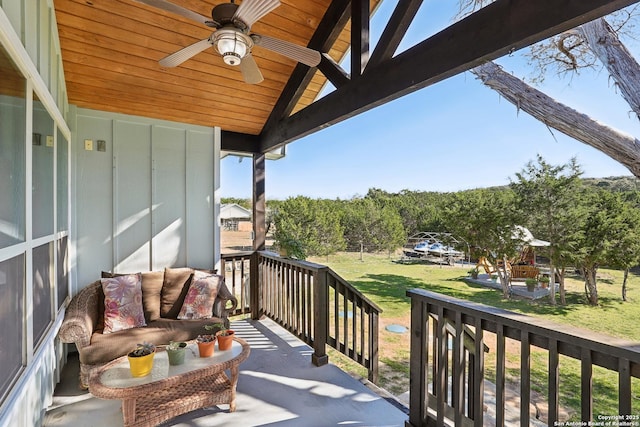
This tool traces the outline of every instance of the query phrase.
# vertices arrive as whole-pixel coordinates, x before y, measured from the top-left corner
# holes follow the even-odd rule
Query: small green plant
[[[229,329],[226,327],[224,323],[216,323],[204,326],[204,329],[209,330],[207,331],[218,330],[217,335],[221,335],[225,336],[229,334],[228,333]]]
[[[136,348],[129,353],[129,356],[134,357],[140,357],[145,356],[151,354],[155,352],[155,345],[151,343],[145,342],[141,343],[139,343]]]
[[[550,281],[550,278],[547,276],[543,276],[541,277],[540,277],[539,281],[542,283],[547,283],[547,285]]]
[[[204,334],[202,335],[198,335],[196,339],[198,341],[196,342],[201,342],[203,343],[208,342],[212,342],[216,340],[216,339],[215,335],[208,334]]]
[[[178,342],[170,341],[169,345],[167,347],[168,350],[178,350],[182,348],[186,347],[187,344],[184,342]]]
[[[477,268],[469,269],[467,273],[472,277],[470,278],[477,279],[478,277],[478,273],[479,273]]]

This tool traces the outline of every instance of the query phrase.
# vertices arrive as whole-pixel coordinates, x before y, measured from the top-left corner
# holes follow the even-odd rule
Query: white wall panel
[[[77,108],[72,110],[77,113],[78,140],[74,145],[77,152],[77,191],[75,213],[78,226],[78,282],[80,289],[98,278],[101,270],[125,273],[185,266],[204,268],[213,268],[219,255],[215,241],[217,222],[214,215],[214,172],[219,164],[219,143],[215,143],[215,129]],[[96,151],[98,140],[106,140],[106,153]],[[83,149],[84,139],[92,140],[93,151]]]
[[[219,226],[214,216],[214,167],[214,156],[219,159],[219,152],[215,151],[212,135],[198,132],[189,132],[187,140],[187,160],[186,183],[187,192],[187,241],[188,265],[203,268],[213,268],[219,255],[214,248],[214,230]],[[219,160],[215,164],[218,168]]]
[[[77,127],[72,146],[75,153],[75,180],[76,196],[73,207],[75,214],[74,223],[76,230],[76,248],[77,282],[80,288],[98,279],[102,270],[108,271],[112,269],[113,259],[112,232],[113,226],[112,203],[113,192],[112,163],[113,152],[112,147],[112,121],[106,118],[96,117],[88,115],[81,115],[77,117]],[[95,150],[85,150],[84,141],[89,140],[95,145],[98,139],[104,140],[107,152],[99,152]]]
[[[153,256],[152,269],[157,270],[169,266],[187,266],[186,245],[186,196],[185,192],[186,186],[186,131],[182,129],[159,126],[154,126],[153,131],[153,234]]]
[[[114,122],[114,159],[115,163],[114,198],[114,214],[115,218],[114,229],[115,259],[114,272],[133,272],[150,270],[151,252],[151,130],[150,124],[119,121]]]

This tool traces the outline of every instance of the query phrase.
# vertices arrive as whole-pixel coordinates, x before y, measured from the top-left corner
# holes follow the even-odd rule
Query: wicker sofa
[[[100,279],[82,289],[72,299],[67,309],[58,336],[63,343],[75,343],[79,354],[80,366],[80,385],[85,389],[88,385],[88,380],[92,370],[108,362],[126,354],[138,344],[144,341],[159,345],[167,344],[171,341],[183,341],[196,338],[199,334],[212,333],[205,330],[203,326],[215,323],[229,323],[228,316],[237,308],[237,299],[230,293],[223,280],[220,280],[211,318],[192,320],[181,320],[177,318],[190,286],[195,270],[190,268],[166,268],[165,271],[142,272],[142,303],[146,325],[104,334],[104,303],[105,297]],[[115,276],[102,272],[103,277]]]

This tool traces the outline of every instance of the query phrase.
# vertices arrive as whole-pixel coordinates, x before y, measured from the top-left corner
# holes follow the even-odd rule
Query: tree
[[[510,298],[509,285],[509,280],[506,269],[507,262],[518,253],[518,249],[522,242],[514,238],[515,226],[519,221],[515,207],[513,191],[509,190],[493,190],[485,189],[461,192],[453,195],[450,206],[446,208],[449,230],[466,241],[479,254],[486,257],[494,265],[498,267],[500,280],[504,298]]]
[[[598,189],[599,190],[590,190],[584,193],[582,207],[588,212],[584,217],[584,222],[580,225],[581,231],[575,256],[576,266],[580,267],[584,275],[585,283],[585,294],[589,303],[593,305],[598,305],[597,272],[600,265],[615,265],[621,249],[620,245],[626,241],[626,236],[630,232],[629,223],[625,217],[624,213],[628,206],[623,200],[620,194]]]
[[[620,228],[619,232],[612,240],[610,259],[610,266],[623,269],[624,273],[621,291],[621,297],[623,301],[627,301],[627,282],[629,270],[640,262],[640,211],[637,206],[628,201],[623,200],[621,208],[619,212]]]
[[[400,216],[392,206],[380,206],[370,198],[354,199],[345,203],[344,212],[342,223],[348,248],[365,248],[369,252],[385,250],[392,251],[405,244],[406,237]]]
[[[521,172],[516,174],[517,181],[510,184],[516,195],[516,203],[526,219],[526,224],[534,231],[536,235],[550,242],[548,249],[550,261],[551,278],[555,278],[556,268],[560,279],[560,296],[562,305],[566,303],[564,280],[564,273],[576,243],[576,234],[580,232],[578,228],[581,211],[576,208],[578,192],[582,172],[575,158],[566,164],[557,166],[551,165],[538,155],[536,163],[529,161]],[[556,305],[555,292],[553,287],[550,295],[551,303]]]
[[[603,17],[534,45],[529,50],[530,63],[535,67],[538,76],[534,81],[543,80],[547,70],[554,69],[561,73],[574,72],[582,68],[594,68],[598,62],[607,69],[623,97],[640,118],[640,67],[620,40],[618,34],[626,30],[631,32],[635,23],[635,6],[626,10],[622,10],[607,17],[614,23],[615,31]],[[490,62],[471,70],[484,84],[495,90],[512,103],[547,125],[603,152],[624,165],[636,176],[640,177],[640,140],[602,124],[585,115],[558,102],[515,77],[505,72],[495,64]],[[460,0],[458,16],[462,16],[472,12],[492,2],[494,0]]]
[[[274,238],[276,244],[295,241],[303,247],[306,255],[312,255],[325,256],[343,249],[345,245],[343,235],[343,230],[340,224],[340,210],[336,208],[336,202],[324,200],[313,200],[307,197],[298,196],[294,198],[290,198],[279,204],[278,209],[273,214],[273,223],[275,227]]]

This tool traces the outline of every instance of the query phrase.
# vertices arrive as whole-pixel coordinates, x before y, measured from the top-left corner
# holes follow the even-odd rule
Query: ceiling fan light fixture
[[[251,39],[243,33],[231,28],[223,28],[214,33],[216,48],[223,58],[225,63],[232,66],[236,66],[240,64],[242,59],[250,50],[253,44]]]

